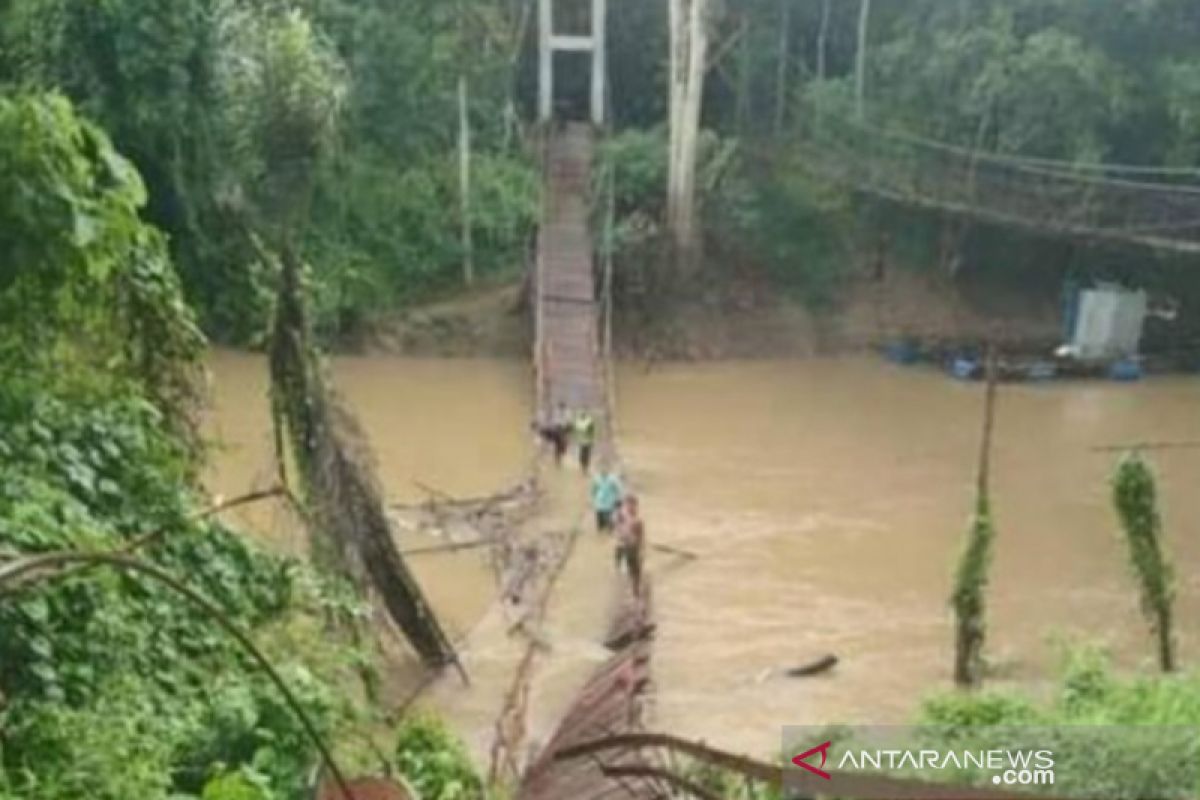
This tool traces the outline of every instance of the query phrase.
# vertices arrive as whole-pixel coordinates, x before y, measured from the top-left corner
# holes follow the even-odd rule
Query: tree
[[[983,414],[983,425],[977,474],[976,501],[968,537],[956,572],[951,602],[956,617],[954,679],[960,687],[975,687],[981,682],[984,668],[983,651],[986,635],[986,595],[993,542],[995,537],[990,503],[990,464],[995,408],[996,384],[996,355],[990,350],[987,357],[987,381]]]
[[[674,247],[677,266],[688,272],[695,268],[700,254],[700,232],[698,228],[696,200],[696,178],[701,112],[707,66],[710,17],[708,0],[668,0],[670,36],[669,79],[669,137],[667,203],[667,225]]]
[[[871,0],[860,0],[860,7],[857,32],[857,39],[855,77],[855,108],[857,117],[861,120],[865,112],[865,101],[868,35],[871,5]]]
[[[1174,594],[1173,571],[1162,544],[1162,524],[1153,472],[1144,460],[1135,453],[1121,460],[1112,481],[1113,500],[1128,547],[1130,566],[1140,586],[1141,608],[1157,640],[1159,665],[1164,672],[1171,672],[1175,667],[1172,627]]]
[[[0,183],[20,190],[0,192],[0,318],[13,335],[0,337],[0,362],[16,373],[37,371],[49,380],[58,378],[66,364],[95,365],[108,375],[137,381],[179,437],[193,442],[200,359],[204,342],[190,309],[184,304],[163,235],[140,218],[147,199],[145,187],[135,168],[114,149],[106,133],[81,118],[63,95],[0,95]]]

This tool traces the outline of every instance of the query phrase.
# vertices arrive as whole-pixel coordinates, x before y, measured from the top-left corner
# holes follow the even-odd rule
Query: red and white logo
[[[827,741],[822,744],[812,748],[792,758],[792,763],[826,780],[831,780],[831,775],[822,769],[825,765],[827,760],[828,750],[831,746],[831,741]],[[807,760],[818,753],[820,754],[820,763],[819,767],[811,765]]]

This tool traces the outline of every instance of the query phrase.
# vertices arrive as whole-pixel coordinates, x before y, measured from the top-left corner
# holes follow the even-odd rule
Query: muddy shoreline
[[[897,270],[881,281],[861,280],[845,284],[835,302],[817,310],[774,287],[760,283],[730,283],[668,305],[624,302],[614,316],[614,349],[621,359],[650,362],[829,356],[876,351],[901,340],[926,351],[948,352],[992,341],[1011,352],[1048,355],[1060,341],[1056,299],[961,285],[943,276]],[[355,340],[339,343],[337,351],[431,357],[482,357],[527,358],[533,337],[521,282],[515,281],[405,310],[373,322]]]

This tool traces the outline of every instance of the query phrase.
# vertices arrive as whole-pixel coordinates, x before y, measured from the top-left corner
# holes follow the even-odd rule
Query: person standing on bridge
[[[543,441],[550,445],[556,466],[561,466],[562,459],[566,452],[572,423],[570,416],[564,403],[560,401],[547,418],[536,424],[537,432]]]
[[[591,498],[595,517],[597,533],[613,532],[615,522],[615,517],[621,504],[624,492],[622,484],[617,474],[608,463],[602,463],[601,468],[592,480],[591,487]]]
[[[592,453],[594,448],[596,435],[596,420],[588,410],[579,410],[574,422],[574,434],[578,444],[579,462],[581,470],[585,473],[589,472]]]
[[[635,495],[629,494],[623,500],[617,525],[616,563],[619,570],[623,563],[629,577],[634,594],[640,594],[645,536],[644,524],[639,514],[638,500]]]

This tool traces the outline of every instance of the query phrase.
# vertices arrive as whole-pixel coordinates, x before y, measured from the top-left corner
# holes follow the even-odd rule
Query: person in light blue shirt
[[[611,466],[604,464],[591,481],[591,500],[595,515],[596,527],[598,532],[611,532],[614,527],[616,513],[620,506],[624,495],[624,489],[618,476]]]

